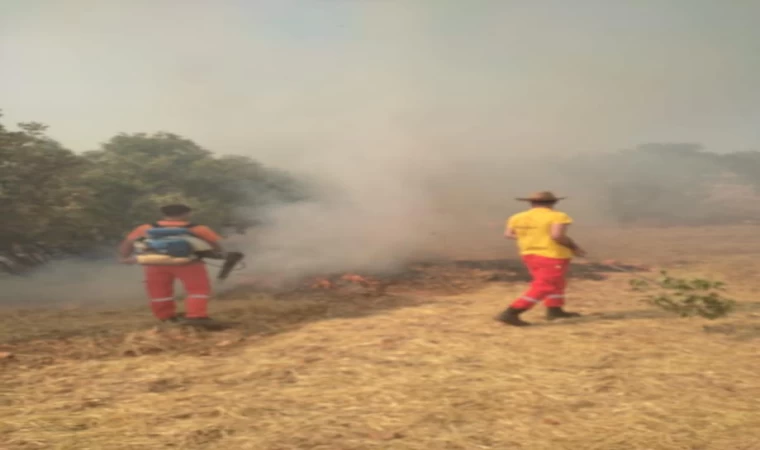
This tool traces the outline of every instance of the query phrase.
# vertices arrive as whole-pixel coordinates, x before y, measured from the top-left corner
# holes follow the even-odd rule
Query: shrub
[[[682,317],[692,317],[697,316],[712,320],[723,317],[730,313],[735,308],[735,301],[725,296],[725,283],[700,278],[688,279],[672,277],[666,271],[662,271],[657,279],[641,278],[634,279],[629,282],[634,291],[649,293],[645,301],[650,304],[669,312],[674,313]]]

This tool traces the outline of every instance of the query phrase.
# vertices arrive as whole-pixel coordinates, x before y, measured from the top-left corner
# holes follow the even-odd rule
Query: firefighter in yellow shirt
[[[517,200],[530,202],[530,209],[510,217],[506,224],[505,237],[515,240],[523,260],[533,278],[530,288],[512,303],[509,308],[498,316],[499,320],[512,326],[526,326],[530,324],[521,319],[520,315],[542,301],[547,308],[547,319],[551,320],[565,318],[580,317],[578,313],[563,311],[567,273],[571,259],[575,256],[583,257],[585,253],[574,241],[567,236],[567,227],[574,222],[567,214],[554,209],[555,204],[564,198],[557,198],[552,192],[544,191]]]

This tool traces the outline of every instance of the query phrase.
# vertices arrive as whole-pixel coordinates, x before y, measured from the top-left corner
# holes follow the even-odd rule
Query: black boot
[[[508,325],[522,327],[531,325],[530,323],[523,321],[519,316],[527,310],[521,309],[510,307],[502,312],[496,319]]]
[[[222,330],[227,328],[225,324],[215,321],[208,317],[188,318],[186,317],[182,320],[182,324],[185,325],[197,328],[205,329],[211,331],[215,331]]]
[[[548,307],[546,315],[547,320],[551,320],[572,318],[576,318],[581,317],[581,314],[574,312],[570,312],[564,311],[562,307]]]

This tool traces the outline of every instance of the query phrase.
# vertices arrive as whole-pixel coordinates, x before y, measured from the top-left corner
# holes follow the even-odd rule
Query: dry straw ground
[[[686,276],[708,275],[725,280],[742,306],[731,317],[713,322],[675,318],[644,305],[626,287],[631,274],[600,273],[594,268],[576,267],[570,305],[588,316],[566,323],[545,323],[538,309],[528,317],[538,325],[530,329],[507,329],[491,319],[524,284],[515,281],[510,265],[498,262],[427,268],[418,276],[409,276],[378,297],[358,290],[291,294],[285,298],[238,293],[213,305],[218,317],[238,322],[234,328],[214,333],[152,328],[152,321],[141,304],[121,310],[99,311],[85,308],[4,311],[0,325],[0,349],[15,355],[0,361],[0,449],[154,449],[359,450],[363,449],[434,450],[516,449],[535,450],[741,450],[760,449],[760,308],[756,295],[760,282],[760,241],[750,227],[594,230],[585,237],[594,253],[670,269]],[[505,251],[482,252],[472,248],[482,259]]]

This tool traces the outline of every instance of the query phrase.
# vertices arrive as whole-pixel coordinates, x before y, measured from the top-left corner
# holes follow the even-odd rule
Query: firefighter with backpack
[[[129,233],[119,246],[119,260],[124,264],[143,264],[147,292],[150,298],[152,314],[158,319],[167,322],[178,322],[173,287],[175,279],[179,279],[186,291],[185,308],[186,312],[183,322],[205,326],[211,324],[207,307],[211,291],[211,283],[206,266],[202,259],[204,254],[223,254],[220,236],[207,226],[195,224],[190,221],[191,208],[183,204],[171,204],[160,208],[164,218],[152,224],[140,225]]]

